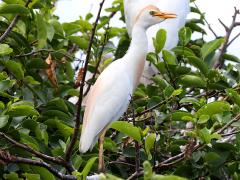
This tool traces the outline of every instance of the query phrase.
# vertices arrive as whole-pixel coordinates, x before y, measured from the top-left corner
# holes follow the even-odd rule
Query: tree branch
[[[29,152],[37,157],[54,163],[63,165],[70,173],[74,171],[75,169],[70,165],[63,159],[56,157],[49,156],[40,152],[39,152],[24,144],[22,144],[16,141],[10,137],[5,134],[1,132],[0,133],[0,137],[4,138],[5,139],[15,146],[25,150],[28,152]]]
[[[80,87],[80,91],[79,95],[77,111],[75,127],[74,128],[74,132],[70,143],[68,147],[67,148],[65,155],[65,160],[69,162],[71,157],[74,146],[76,143],[79,131],[80,131],[81,117],[81,106],[83,98],[83,89],[86,75],[87,71],[88,64],[90,60],[91,50],[93,44],[95,32],[96,32],[97,25],[100,18],[100,16],[104,2],[106,1],[104,0],[100,3],[100,5],[97,17],[93,27],[91,36],[89,46],[88,46],[86,59],[84,67],[84,71]]]
[[[14,28],[18,21],[20,17],[20,16],[18,13],[14,18],[13,20],[8,27],[5,32],[1,35],[0,39],[0,43],[2,43],[7,37],[12,30]],[[28,6],[31,1],[32,0],[28,0],[25,5],[25,7],[29,7]]]
[[[47,169],[50,172],[57,177],[61,179],[70,180],[76,180],[78,179],[74,176],[70,175],[65,175],[58,170],[52,167],[52,166],[45,162],[41,160],[35,160],[19,157],[9,154],[9,153],[2,149],[0,149],[0,160],[7,164],[12,163],[22,163],[37,166],[43,167]]]
[[[230,26],[228,28],[219,18],[219,21],[223,26],[225,29],[226,33],[225,38],[225,42],[224,42],[220,51],[220,55],[218,59],[213,66],[215,68],[222,68],[222,67],[224,64],[224,59],[223,57],[225,53],[226,53],[229,46],[233,41],[237,39],[240,35],[235,36],[230,42],[230,37],[232,33],[232,32],[235,27],[240,25],[240,23],[236,22],[237,16],[238,14],[239,16],[240,12],[235,6],[234,13],[234,14],[232,18],[232,22]]]
[[[98,61],[96,65],[94,73],[91,79],[91,82],[89,83],[87,88],[84,94],[84,96],[86,96],[90,89],[93,84],[95,78],[97,74],[98,70],[99,67],[102,59],[103,52],[107,42],[108,37],[109,23],[108,26],[104,35],[103,45],[102,46],[99,57]]]
[[[235,118],[228,122],[228,123],[216,132],[219,134],[220,134],[224,132],[224,130],[225,130],[229,127],[234,123],[240,120],[240,114],[238,114]]]

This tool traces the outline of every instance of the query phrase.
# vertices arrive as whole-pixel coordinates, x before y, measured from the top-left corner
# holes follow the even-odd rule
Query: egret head
[[[150,5],[142,9],[138,15],[135,20],[134,27],[137,24],[147,29],[148,28],[153,25],[157,24],[167,19],[176,18],[177,16],[177,15],[173,13],[163,12],[159,10],[156,6]]]

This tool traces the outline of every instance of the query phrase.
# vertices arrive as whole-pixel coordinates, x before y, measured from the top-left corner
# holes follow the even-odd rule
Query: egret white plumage
[[[124,0],[124,6],[125,18],[127,26],[128,33],[131,37],[132,35],[132,31],[134,23],[134,19],[136,18],[143,7],[145,7],[150,4],[154,4],[156,7],[161,8],[162,11],[171,12],[176,14],[177,18],[162,22],[150,27],[147,31],[148,42],[148,52],[154,52],[154,48],[152,38],[156,36],[157,31],[160,29],[165,29],[167,32],[167,39],[165,44],[164,49],[169,50],[173,48],[177,45],[178,41],[178,31],[185,25],[186,19],[187,16],[190,11],[189,2],[189,0]],[[147,62],[144,69],[143,76],[141,80],[142,83],[147,83],[152,76],[152,75],[157,73],[157,71],[154,67],[150,66],[148,62]]]
[[[119,119],[122,114],[126,111],[132,94],[138,84],[144,68],[146,55],[148,50],[148,41],[146,33],[146,30],[151,26],[161,22],[169,18],[174,18],[177,16],[172,13],[165,13],[160,11],[156,6],[150,5],[144,7],[140,10],[133,23],[132,36],[132,40],[128,51],[124,57],[113,62],[101,73],[96,82],[91,89],[88,96],[83,120],[83,124],[79,147],[80,152],[84,153],[92,147],[94,146],[99,136],[102,132],[110,123]]]

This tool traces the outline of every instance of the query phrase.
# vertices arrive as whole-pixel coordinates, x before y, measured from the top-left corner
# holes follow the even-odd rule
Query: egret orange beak
[[[170,13],[157,11],[155,13],[154,11],[152,15],[155,16],[165,19],[176,18],[177,16],[177,15],[173,13]]]

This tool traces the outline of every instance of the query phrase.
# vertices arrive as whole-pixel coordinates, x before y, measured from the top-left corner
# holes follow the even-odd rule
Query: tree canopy
[[[98,150],[97,145],[89,153],[79,154],[78,148],[82,117],[84,112],[83,99],[98,76],[110,63],[124,55],[128,48],[130,40],[125,27],[113,27],[110,21],[118,12],[121,16],[120,20],[124,22],[123,4],[122,0],[113,0],[112,6],[101,10],[104,0],[100,5],[100,10],[96,17],[89,13],[73,22],[60,23],[58,17],[53,14],[56,1],[46,0],[4,0],[0,5],[0,140],[0,177],[11,180],[20,179],[85,179],[97,172],[97,164]],[[240,107],[240,71],[239,58],[228,53],[228,48],[238,37],[231,37],[232,30],[240,25],[236,18],[240,14],[237,8],[233,9],[233,16],[232,23],[229,27],[220,20],[226,31],[226,35],[222,37],[218,36],[208,23],[207,19],[192,0],[191,5],[191,11],[198,15],[198,19],[189,19],[186,24],[179,32],[179,44],[171,50],[164,49],[165,42],[168,37],[164,29],[160,29],[154,39],[155,52],[148,53],[147,59],[159,72],[148,85],[140,84],[134,94],[129,107],[124,116],[112,124],[106,135],[104,143],[104,154],[106,166],[106,173],[99,175],[100,179],[134,179],[138,178],[147,180],[154,179],[165,180],[204,179],[235,180],[240,179],[240,137],[239,133]],[[207,42],[203,39],[207,34],[203,27],[208,27],[216,37],[213,41]],[[75,96],[80,96],[77,104],[73,104],[68,99]],[[197,33],[203,35],[198,39],[193,38],[192,33]],[[101,11],[106,11],[107,15],[101,15]],[[90,78],[86,78],[86,73],[90,74]],[[162,52],[162,57],[157,56]]]

